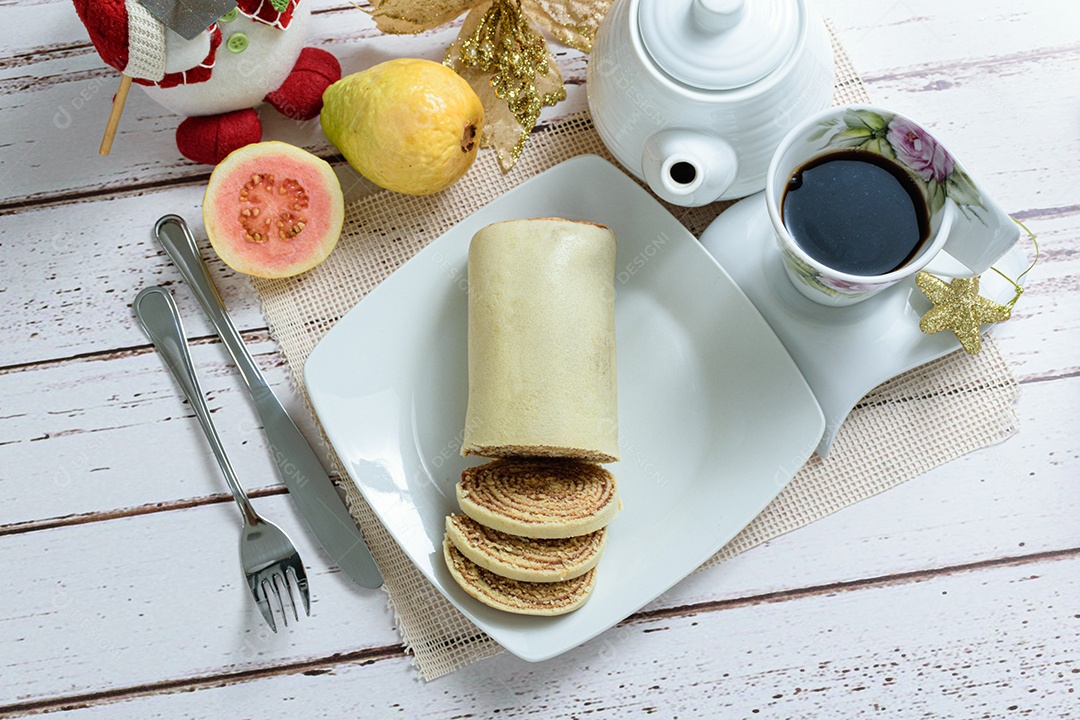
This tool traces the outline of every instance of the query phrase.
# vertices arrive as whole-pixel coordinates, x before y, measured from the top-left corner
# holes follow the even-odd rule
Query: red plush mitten
[[[305,47],[301,52],[292,70],[280,88],[266,95],[265,100],[282,114],[295,120],[306,120],[316,117],[322,109],[322,93],[332,84],[341,78],[341,68],[337,59],[327,51],[311,47]]]

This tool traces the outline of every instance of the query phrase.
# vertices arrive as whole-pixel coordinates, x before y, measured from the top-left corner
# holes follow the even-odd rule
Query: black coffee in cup
[[[906,169],[875,153],[848,149],[823,154],[808,161],[793,172],[784,191],[781,210],[783,222],[789,234],[808,255],[829,268],[845,273],[862,276],[878,276],[899,269],[916,257],[930,235],[928,206],[919,187]]]

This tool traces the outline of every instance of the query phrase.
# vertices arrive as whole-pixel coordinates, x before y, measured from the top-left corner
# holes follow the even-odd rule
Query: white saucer
[[[951,331],[928,335],[919,330],[919,320],[933,305],[915,286],[914,279],[907,280],[851,307],[824,307],[805,298],[793,287],[785,273],[765,205],[764,192],[746,198],[722,213],[702,235],[701,242],[734,280],[762,314],[792,356],[824,411],[827,425],[816,452],[826,457],[836,434],[848,414],[867,392],[890,378],[959,349],[959,342]],[[995,273],[983,274],[980,294],[1002,304],[1013,298],[1014,288]],[[1015,247],[995,267],[1014,279],[1028,266],[1022,249]]]

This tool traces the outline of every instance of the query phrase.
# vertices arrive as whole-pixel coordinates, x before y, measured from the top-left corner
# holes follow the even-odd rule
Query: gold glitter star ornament
[[[980,325],[1002,322],[1010,318],[1010,309],[979,295],[979,278],[957,278],[947,282],[926,272],[919,272],[915,277],[917,287],[935,306],[921,318],[920,327],[923,333],[932,334],[945,330],[952,330],[964,349],[971,355],[978,354],[981,346]]]

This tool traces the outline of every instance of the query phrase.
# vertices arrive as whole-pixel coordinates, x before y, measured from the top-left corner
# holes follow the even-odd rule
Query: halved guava
[[[265,278],[283,278],[305,272],[324,260],[334,248],[340,236],[344,215],[344,201],[339,181],[327,162],[299,148],[283,142],[269,141],[245,146],[231,153],[213,169],[203,200],[203,215],[206,232],[215,251],[227,265],[239,272]]]

